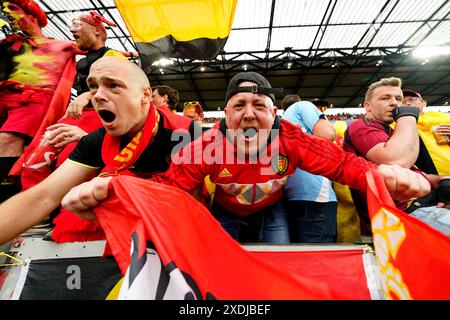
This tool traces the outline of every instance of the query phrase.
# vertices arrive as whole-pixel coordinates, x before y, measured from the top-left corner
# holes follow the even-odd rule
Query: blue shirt
[[[284,192],[288,201],[296,200],[320,202],[326,202],[337,201],[336,196],[332,187],[331,181],[321,176],[314,175],[300,169],[297,169],[295,173],[289,177],[287,182],[284,187]],[[325,119],[324,114],[319,111],[313,103],[306,101],[300,101],[290,106],[283,114],[283,119],[302,127],[303,131],[311,135],[313,134],[313,126],[321,119]]]

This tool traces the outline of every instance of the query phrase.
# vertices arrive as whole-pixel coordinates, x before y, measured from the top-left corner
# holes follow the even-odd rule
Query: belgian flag
[[[230,32],[237,3],[237,0],[172,0],[168,1],[158,0],[115,0],[116,5],[121,14],[136,45],[144,68],[162,57],[207,60],[214,59],[224,47]]]

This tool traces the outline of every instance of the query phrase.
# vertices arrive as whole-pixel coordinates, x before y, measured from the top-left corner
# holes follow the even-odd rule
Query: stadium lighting
[[[156,61],[151,64],[154,66],[166,66],[174,64],[174,61],[171,60],[166,58],[161,58],[161,59]]]
[[[205,66],[201,66],[200,69],[201,73],[202,72],[206,71],[206,67]]]
[[[416,49],[413,51],[413,55],[417,58],[424,59],[440,56],[450,55],[450,47],[444,46],[440,46],[442,47],[420,47]]]

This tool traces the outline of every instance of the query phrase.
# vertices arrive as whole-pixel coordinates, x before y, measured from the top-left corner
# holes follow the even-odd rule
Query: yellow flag
[[[169,1],[161,0],[115,0],[116,5],[122,17],[126,24],[132,38],[136,45],[144,67],[162,56],[166,57],[207,60],[215,58],[223,48],[230,32],[237,3],[237,0],[173,0]]]
[[[7,25],[7,22],[4,20],[0,19],[0,28],[5,27],[3,26]]]
[[[419,134],[427,149],[439,175],[450,175],[450,148],[449,144],[438,144],[432,129],[434,127],[441,124],[450,124],[450,115],[446,113],[438,112],[427,112],[420,116],[417,124],[419,132]]]

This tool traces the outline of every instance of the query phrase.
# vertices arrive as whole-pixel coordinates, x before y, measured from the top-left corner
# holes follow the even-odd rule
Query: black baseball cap
[[[423,99],[420,93],[416,91],[409,89],[405,89],[403,90],[403,94],[404,98],[406,96],[412,96],[417,97],[421,100],[423,100]]]
[[[241,72],[232,78],[229,83],[225,99],[225,104],[234,95],[241,92],[248,92],[265,94],[271,98],[274,103],[275,101],[275,93],[280,93],[284,90],[281,88],[273,88],[267,79],[261,75],[255,72]],[[239,84],[246,81],[255,83],[257,85],[251,86],[247,86],[239,87]]]

